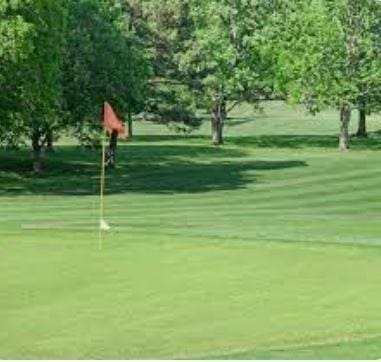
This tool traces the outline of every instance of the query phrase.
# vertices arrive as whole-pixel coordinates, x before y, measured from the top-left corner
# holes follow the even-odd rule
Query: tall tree
[[[82,143],[99,142],[100,121],[103,103],[108,100],[122,117],[141,112],[144,102],[150,71],[144,50],[135,40],[129,28],[127,20],[118,1],[108,0],[69,0],[68,4],[69,8],[69,21],[65,53],[64,72],[62,80],[64,91],[64,107],[66,115],[67,126],[71,128]],[[110,148],[116,148],[116,140],[111,136]]]
[[[0,143],[10,146],[16,146],[23,132],[23,128],[21,123],[24,112],[21,102],[23,94],[23,89],[19,86],[23,78],[21,70],[27,68],[28,58],[32,52],[32,40],[33,25],[27,22],[22,16],[23,4],[22,0],[11,2],[0,0],[0,86],[1,90],[0,95]]]
[[[379,28],[381,4],[375,0],[340,0],[336,1],[326,0],[316,0],[308,2],[304,1],[283,2],[282,10],[272,17],[272,27],[277,34],[271,46],[277,61],[278,72],[282,81],[278,84],[288,95],[290,100],[304,103],[313,112],[317,112],[325,107],[336,107],[340,113],[339,149],[346,151],[349,147],[349,125],[352,109],[360,108],[360,113],[365,110],[369,111],[375,108],[380,93],[381,60],[379,48],[377,44],[377,28]]]
[[[199,106],[207,110],[211,114],[212,137],[213,144],[219,145],[223,143],[223,129],[225,119],[232,106],[244,101],[252,102],[265,96],[272,92],[266,81],[267,68],[261,51],[264,37],[263,26],[269,13],[267,1],[225,0],[197,0],[192,2],[191,14],[194,28],[182,58],[181,66],[186,69],[197,93]]]
[[[173,126],[177,129],[187,131],[199,126],[200,120],[196,115],[196,104],[193,89],[186,71],[181,70],[179,64],[181,55],[184,51],[186,42],[190,35],[193,24],[190,18],[190,6],[193,1],[187,0],[121,0],[124,5],[124,10],[129,23],[138,42],[147,49],[152,67],[149,90],[145,104],[143,116],[147,120]]]
[[[23,57],[17,57],[13,59],[23,59],[17,63],[10,63],[12,70],[8,76],[6,87],[9,91],[9,97],[14,99],[10,108],[5,107],[7,114],[4,118],[13,122],[12,131],[12,136],[23,135],[31,139],[34,157],[33,169],[40,173],[42,165],[42,150],[46,142],[46,135],[49,128],[57,122],[60,107],[61,91],[59,79],[60,75],[62,49],[66,15],[62,0],[55,1],[43,0],[29,0],[23,1],[2,2],[1,8],[3,13],[10,19],[8,25],[12,24],[16,30],[8,32],[11,36],[15,35],[15,49],[27,49]],[[14,77],[12,81],[9,77]]]
[[[354,15],[354,27],[359,49],[358,54],[358,60],[360,75],[358,82],[361,93],[358,99],[358,115],[359,113],[357,137],[367,137],[367,132],[366,121],[367,115],[374,111],[380,110],[381,92],[381,71],[375,73],[374,68],[380,65],[381,41],[381,11],[379,2],[370,2],[365,6],[361,4],[355,4]]]

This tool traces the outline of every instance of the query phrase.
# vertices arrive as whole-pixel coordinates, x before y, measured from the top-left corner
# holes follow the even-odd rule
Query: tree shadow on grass
[[[197,134],[181,133],[176,134],[160,135],[138,135],[134,136],[134,142],[145,142],[149,143],[154,142],[164,142],[162,143],[170,142],[173,146],[173,142],[177,142],[202,141],[203,144],[205,140],[208,141],[212,138],[210,136]],[[206,147],[209,149],[211,147]]]
[[[241,136],[236,136],[230,137],[228,130],[225,133],[225,142],[226,146],[232,145],[242,147],[273,148],[287,148],[292,149],[317,148],[338,149],[338,135],[275,135]],[[136,140],[149,143],[152,142],[169,142],[172,144],[175,142],[199,142],[204,144],[210,142],[210,137],[205,135],[199,135],[179,134],[177,135],[152,135],[136,136]],[[350,147],[355,150],[381,150],[381,131],[368,133],[368,138],[359,138],[352,135],[351,138]],[[222,152],[223,148],[211,148],[216,155]],[[200,147],[200,153],[203,153],[207,147],[204,148]],[[210,153],[205,154],[209,157]]]
[[[252,117],[230,117],[226,119],[225,123],[227,127],[232,128],[247,124],[247,123],[251,123],[256,121],[256,119]]]
[[[239,146],[246,147],[271,148],[287,148],[291,149],[314,148],[326,148],[330,149],[334,148],[338,148],[338,136],[334,135],[261,135],[257,136],[249,136],[227,137],[227,143]],[[356,150],[381,150],[381,132],[371,132],[368,138],[359,138],[352,135],[351,140],[350,147]]]
[[[247,154],[237,149],[182,145],[142,145],[130,144],[119,147],[117,168],[107,171],[107,186],[106,193],[111,194],[118,194],[128,192],[161,194],[180,193],[197,193],[215,190],[231,190],[244,187],[258,178],[262,172],[294,167],[304,167],[308,165],[304,162],[299,160],[279,161],[249,161],[241,159]],[[30,171],[31,163],[29,155],[26,151],[20,152],[0,152],[0,196],[23,195],[27,194],[44,195],[95,195],[99,193],[99,163],[100,155],[99,151],[84,150],[78,147],[71,147],[67,146],[58,148],[54,154],[48,156],[45,162],[45,172],[38,177]]]

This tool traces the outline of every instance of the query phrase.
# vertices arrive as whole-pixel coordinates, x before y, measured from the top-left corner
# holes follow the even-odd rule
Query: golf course
[[[261,113],[245,103],[233,111],[225,125],[225,143],[219,147],[210,144],[210,121],[191,134],[177,133],[164,125],[135,121],[133,139],[118,143],[116,168],[107,170],[103,217],[110,226],[100,245],[98,234],[99,210],[100,150],[82,148],[69,137],[61,137],[52,153],[45,153],[45,168],[42,174],[32,173],[29,149],[0,151],[0,359],[274,359],[375,359],[381,357],[381,132],[381,116],[371,115],[368,120],[368,138],[352,137],[350,151],[340,152],[337,147],[338,111],[327,110],[313,117],[302,106],[292,107],[279,102],[268,102]],[[354,116],[349,133],[356,133],[357,122]]]

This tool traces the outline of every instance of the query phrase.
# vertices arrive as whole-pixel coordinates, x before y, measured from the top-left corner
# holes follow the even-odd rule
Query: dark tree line
[[[97,145],[100,136],[102,104],[106,100],[112,103],[127,123],[129,136],[133,134],[132,120],[137,113],[146,120],[175,125],[179,130],[190,131],[202,123],[196,112],[201,109],[210,115],[212,142],[217,145],[222,144],[224,122],[230,111],[241,102],[256,104],[267,99],[280,99],[293,103],[302,103],[314,114],[327,107],[337,108],[339,116],[339,147],[344,150],[350,145],[349,124],[354,109],[359,111],[358,136],[366,136],[366,116],[380,109],[381,91],[381,2],[375,0],[91,0],[0,0],[0,143],[11,147],[30,141],[33,151],[35,172],[41,171],[43,150],[52,149],[54,141],[64,132],[69,132],[85,145]]]

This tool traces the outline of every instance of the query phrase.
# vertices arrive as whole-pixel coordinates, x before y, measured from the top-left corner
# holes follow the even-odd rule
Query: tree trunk
[[[212,141],[214,145],[219,145],[223,144],[223,122],[219,114],[213,113],[212,120]]]
[[[42,148],[40,140],[40,132],[37,130],[35,130],[32,135],[32,139],[33,157],[33,169],[35,173],[41,173],[42,169]]]
[[[133,136],[133,123],[130,111],[128,114],[127,134],[127,137],[130,138],[134,137]]]
[[[54,142],[53,132],[50,128],[47,132],[46,137],[46,150],[49,152],[54,152],[53,142]]]
[[[359,118],[358,129],[356,135],[358,137],[367,137],[366,122],[366,110],[364,106],[361,106],[359,109]]]
[[[226,116],[226,109],[225,102],[220,100],[217,100],[214,108],[212,112],[212,117],[211,121],[212,129],[212,141],[214,145],[219,145],[223,144],[223,132],[224,120]]]
[[[343,151],[345,151],[349,149],[349,126],[351,115],[351,110],[349,106],[343,106],[340,111],[340,126],[339,145],[339,149]]]
[[[118,132],[114,130],[111,134],[108,150],[107,151],[106,166],[111,167],[115,167],[116,163],[116,155],[118,136]]]

